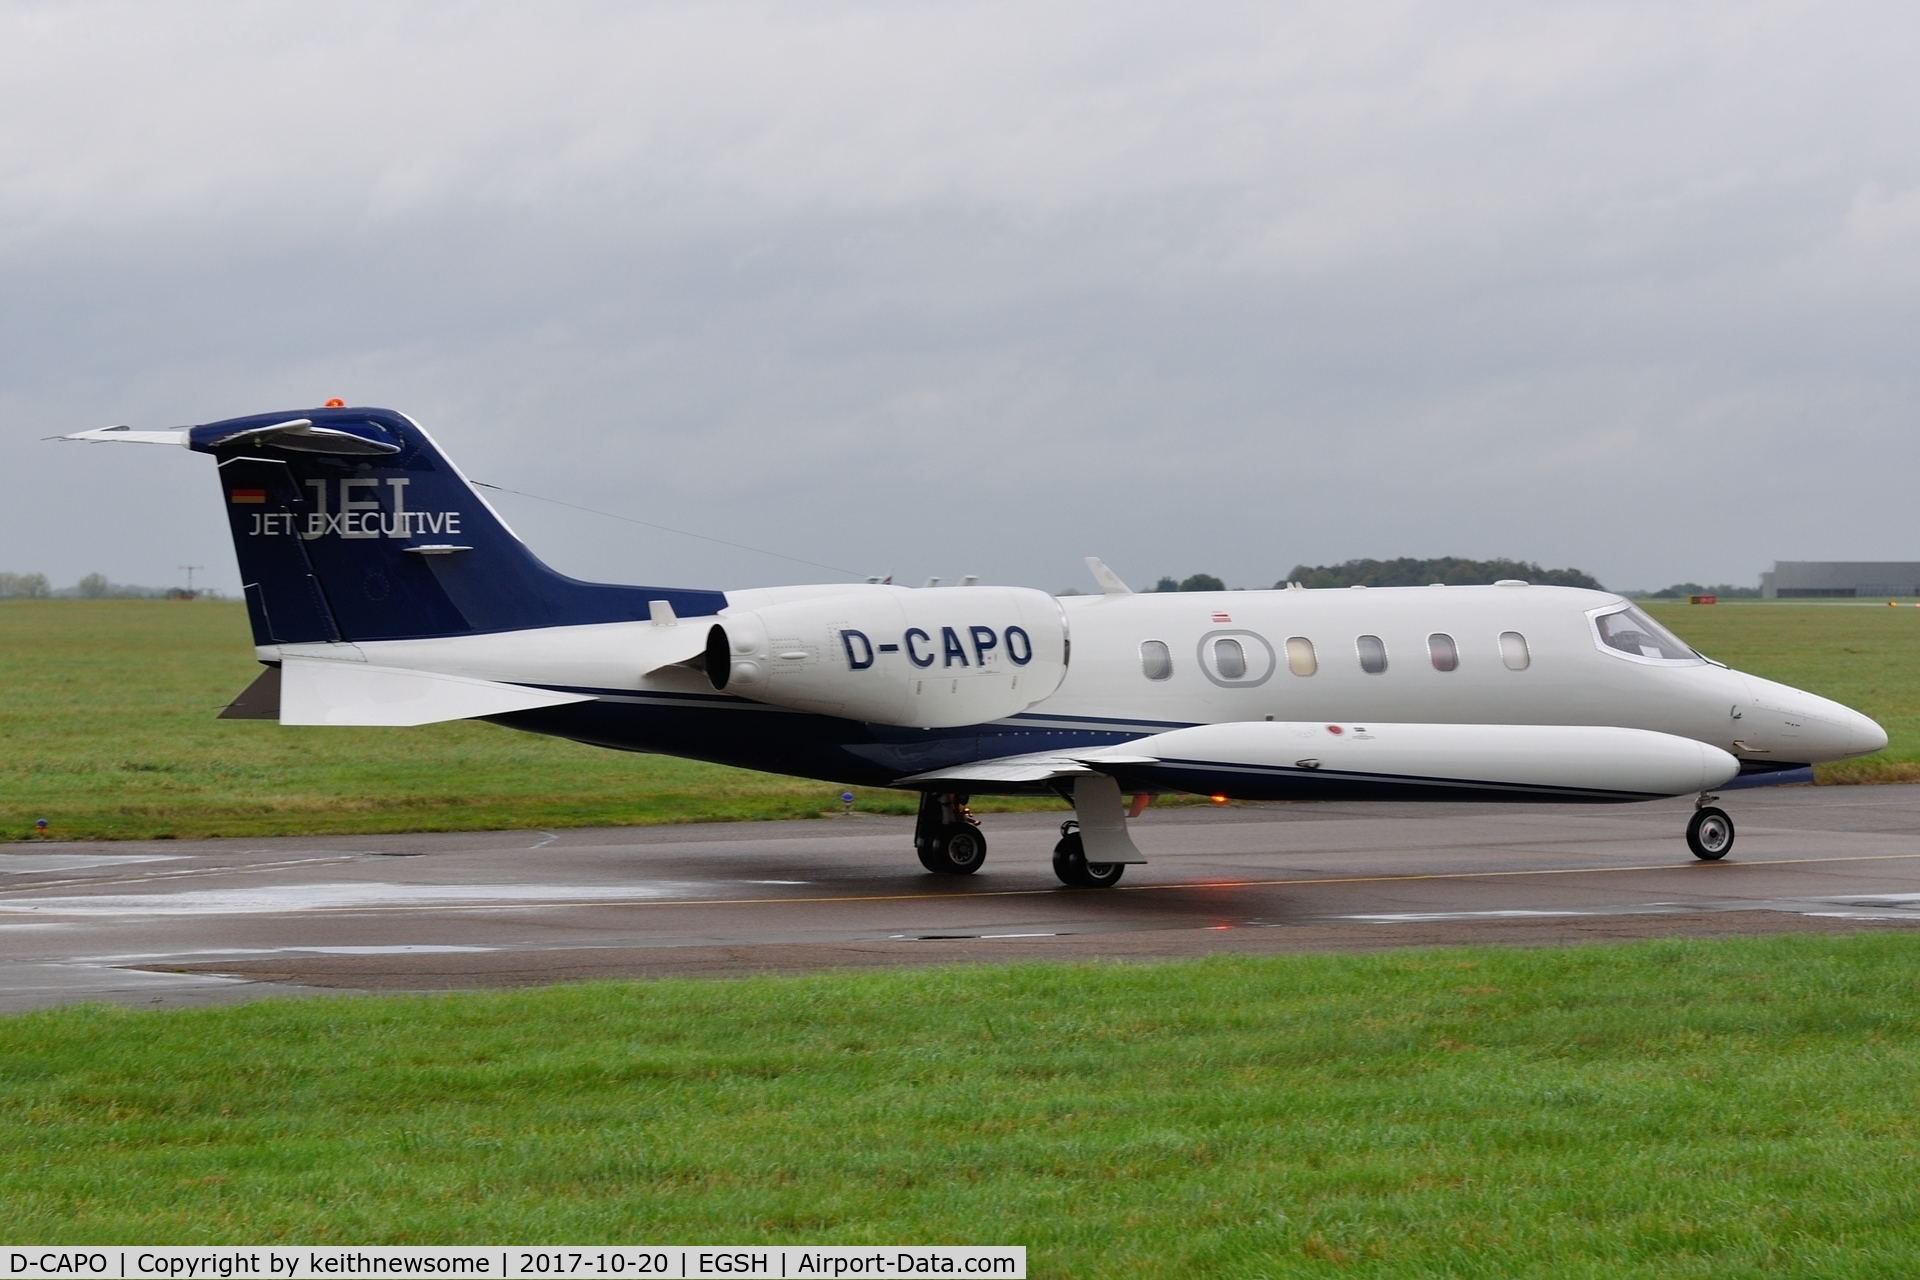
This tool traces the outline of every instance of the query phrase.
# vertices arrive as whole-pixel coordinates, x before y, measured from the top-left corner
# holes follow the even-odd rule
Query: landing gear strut
[[[915,834],[916,851],[923,866],[933,874],[968,875],[977,871],[984,861],[988,847],[977,821],[967,808],[968,796],[963,794],[926,792],[922,797]]]
[[[1062,823],[1061,830],[1062,839],[1056,844],[1053,856],[1053,870],[1062,883],[1070,887],[1102,888],[1111,887],[1121,879],[1126,863],[1089,863],[1085,854],[1078,821],[1070,819]]]
[[[1689,848],[1699,860],[1715,861],[1723,859],[1734,843],[1735,829],[1732,819],[1725,811],[1708,803],[1719,797],[1702,793],[1696,805],[1696,810],[1687,827],[1686,837]]]

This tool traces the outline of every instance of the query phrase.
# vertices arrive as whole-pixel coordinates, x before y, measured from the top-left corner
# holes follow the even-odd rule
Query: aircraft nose
[[[1809,709],[1809,713],[1827,726],[1818,736],[1837,750],[1837,757],[1842,758],[1867,754],[1884,748],[1888,742],[1887,732],[1871,718],[1837,702],[1821,699],[1817,705]]]
[[[1857,712],[1852,714],[1849,727],[1852,751],[1857,754],[1865,754],[1881,750],[1887,746],[1889,739],[1885,729],[1874,720]]]
[[[1774,682],[1748,677],[1756,708],[1764,713],[1756,718],[1756,735],[1761,745],[1781,753],[1779,759],[1795,758],[1812,763],[1823,763],[1878,751],[1888,744],[1888,733],[1872,719],[1839,702]],[[1775,741],[1759,727],[1777,717],[1785,723],[1774,727],[1780,736]]]

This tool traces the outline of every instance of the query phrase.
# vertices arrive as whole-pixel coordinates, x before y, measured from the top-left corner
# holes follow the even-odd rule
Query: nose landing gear
[[[1709,803],[1719,798],[1702,792],[1687,828],[1686,837],[1689,848],[1698,859],[1705,861],[1717,861],[1725,857],[1735,841],[1735,829],[1732,819],[1725,811]]]

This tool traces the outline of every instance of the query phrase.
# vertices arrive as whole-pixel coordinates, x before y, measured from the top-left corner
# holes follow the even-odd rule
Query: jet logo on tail
[[[314,509],[303,516],[294,512],[256,512],[249,537],[296,535],[308,542],[330,535],[348,539],[405,538],[426,534],[460,534],[462,513],[454,509],[434,512],[406,510],[405,495],[410,478],[347,477],[332,482],[337,498],[330,504],[328,479],[311,479],[304,482],[314,495]],[[265,489],[235,489],[230,492],[232,504],[266,503]],[[384,508],[379,497],[382,483],[392,492],[392,509]]]

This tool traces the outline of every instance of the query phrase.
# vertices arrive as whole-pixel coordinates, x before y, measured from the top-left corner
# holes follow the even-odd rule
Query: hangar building
[[[1813,562],[1776,561],[1773,570],[1760,575],[1763,598],[1834,598],[1920,595],[1920,562]]]

